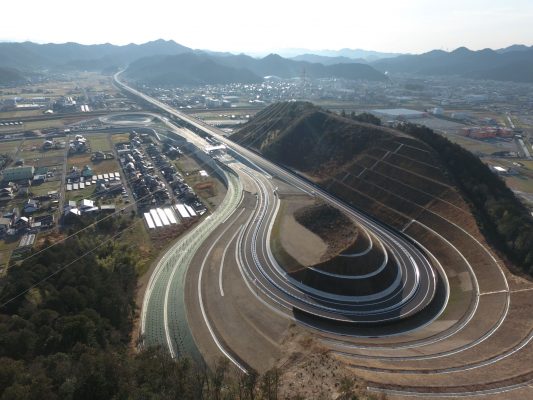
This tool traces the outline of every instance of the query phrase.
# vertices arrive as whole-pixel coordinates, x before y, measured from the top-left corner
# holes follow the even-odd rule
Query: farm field
[[[12,141],[4,141],[0,142],[0,154],[4,154],[13,155],[17,153],[22,142],[22,140],[14,140]]]
[[[113,144],[129,142],[130,133],[119,133],[117,134],[112,134],[111,136],[111,140],[113,143]]]
[[[93,170],[95,174],[107,173],[112,172],[119,171],[120,167],[118,161],[114,159],[107,160],[95,161],[91,160],[91,153],[85,153],[83,154],[69,155],[67,162],[67,168],[70,169],[74,166],[82,169],[85,165],[89,165]]]
[[[93,153],[97,151],[108,152],[112,151],[110,140],[109,135],[110,134],[104,133],[102,134],[91,134],[86,136],[88,141],[90,142],[90,148]]]
[[[31,193],[35,196],[44,196],[48,194],[48,192],[54,191],[58,191],[60,188],[60,182],[61,181],[58,180],[54,181],[48,181],[43,183],[39,185],[33,185],[31,188]]]

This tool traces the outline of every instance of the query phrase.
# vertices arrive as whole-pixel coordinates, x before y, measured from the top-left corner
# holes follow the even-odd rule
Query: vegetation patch
[[[352,245],[356,241],[358,233],[355,223],[337,208],[325,203],[319,203],[296,210],[294,214],[295,220],[304,227],[319,236],[327,244],[327,251],[322,257],[321,261],[325,261],[337,255]]]
[[[401,129],[424,142],[436,150],[442,163],[446,166],[449,173],[470,203],[474,214],[481,229],[491,244],[499,250],[524,271],[531,275],[533,274],[533,220],[529,212],[522,202],[517,198],[502,179],[495,174],[477,157],[467,150],[425,127],[409,124],[404,124]]]

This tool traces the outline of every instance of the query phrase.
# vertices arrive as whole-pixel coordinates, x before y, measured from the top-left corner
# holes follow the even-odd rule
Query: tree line
[[[438,134],[426,127],[408,123],[402,123],[400,129],[424,142],[434,149],[447,169],[448,173],[458,186],[471,204],[473,212],[483,233],[491,244],[526,273],[533,276],[533,220],[528,209],[514,194],[508,187],[503,179],[491,171],[489,167],[469,151]]]
[[[132,399],[136,400],[205,399],[246,399],[279,399],[280,371],[274,369],[262,375],[239,373],[223,361],[212,367],[196,364],[188,358],[173,360],[165,349],[150,348],[139,351],[132,350],[130,343],[135,311],[134,297],[137,284],[137,264],[140,258],[136,247],[116,240],[105,241],[130,219],[127,215],[92,226],[82,223],[86,230],[60,244],[46,248],[20,264],[11,266],[7,274],[0,282],[0,400],[86,400]],[[350,396],[352,386],[348,385],[345,393]]]

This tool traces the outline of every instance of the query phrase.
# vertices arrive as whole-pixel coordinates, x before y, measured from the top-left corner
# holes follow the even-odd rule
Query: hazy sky
[[[334,0],[271,0],[259,2],[252,0],[167,0],[93,0],[87,1],[65,0],[25,0],[21,1],[1,1],[0,40],[9,41],[65,42],[126,44],[131,42],[140,43],[160,38],[171,39],[189,47],[222,51],[265,52],[285,48],[338,49],[345,47],[373,50],[417,53],[434,49],[453,49],[463,45],[473,49],[504,47],[516,43],[533,45],[533,0],[370,0],[366,1]]]

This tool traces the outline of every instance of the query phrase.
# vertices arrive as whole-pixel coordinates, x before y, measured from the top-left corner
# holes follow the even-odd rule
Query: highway
[[[194,342],[187,327],[179,322],[185,319],[185,308],[183,294],[184,275],[190,260],[199,246],[222,221],[232,214],[240,200],[241,192],[239,180],[230,173],[223,171],[228,183],[228,192],[220,207],[175,244],[160,260],[150,279],[145,293],[141,317],[141,334],[146,345],[162,345],[168,348],[170,353],[174,357],[185,352],[194,354],[195,348]]]
[[[253,167],[246,174],[259,185],[259,209],[253,223],[245,229],[242,241],[245,251],[243,258],[245,265],[255,269],[252,273],[255,285],[260,285],[271,294],[271,299],[278,303],[324,318],[346,322],[371,323],[384,322],[406,317],[415,313],[427,306],[433,299],[436,289],[437,275],[426,255],[414,244],[403,236],[380,224],[342,202],[325,191],[224,137],[219,131],[169,107],[164,104],[129,87],[120,82],[117,74],[114,79],[118,85],[152,104],[211,135],[232,150],[247,163]],[[389,287],[384,288],[381,292],[361,295],[356,294],[346,295],[327,293],[305,285],[290,277],[276,262],[270,250],[269,237],[275,218],[278,201],[270,181],[273,176],[334,205],[353,217],[364,229],[370,231],[384,248],[393,262],[391,268],[396,268],[396,276]],[[365,283],[352,276],[345,276],[336,279],[351,279],[350,285],[364,287]],[[245,166],[235,162],[243,172]],[[322,279],[328,279],[328,275],[322,274]]]
[[[171,115],[210,135],[227,146],[232,157],[223,167],[229,179],[227,200],[213,216],[196,228],[205,230],[193,241],[183,242],[179,251],[187,253],[187,259],[167,260],[166,272],[152,275],[153,286],[177,285],[176,291],[157,297],[147,294],[145,303],[153,303],[151,309],[143,307],[143,318],[154,319],[151,344],[164,344],[174,356],[180,353],[179,336],[186,332],[183,349],[195,348],[207,361],[214,362],[221,354],[242,371],[258,370],[281,356],[279,344],[292,323],[301,326],[315,334],[323,345],[350,364],[358,375],[369,381],[369,388],[401,397],[469,397],[516,393],[530,393],[531,376],[526,373],[515,377],[513,361],[522,365],[532,352],[533,335],[528,324],[514,324],[511,317],[524,309],[529,286],[512,290],[499,262],[484,243],[458,225],[447,221],[464,241],[446,237],[422,222],[413,220],[399,233],[344,203],[320,188],[223,136],[222,132],[141,93],[121,82],[116,75],[117,85]],[[337,288],[326,291],[297,279],[278,264],[270,248],[273,226],[280,211],[280,185],[317,197],[339,208],[356,220],[369,242],[364,252],[379,248],[384,257],[365,275],[336,274],[326,270],[312,269],[323,280],[331,279],[356,284],[362,279],[369,279],[387,270],[396,273],[384,289],[373,293],[346,293]],[[429,241],[418,242],[406,233],[408,229],[426,229],[427,240],[437,241],[448,250],[433,254],[427,248]],[[202,140],[185,129],[182,133],[201,148]],[[484,261],[473,262],[473,248]],[[464,305],[458,303],[458,292],[464,293]],[[447,273],[455,286],[450,288]],[[417,321],[410,325],[401,321]],[[512,308],[511,297],[517,302]],[[440,295],[442,302],[434,301]]]

